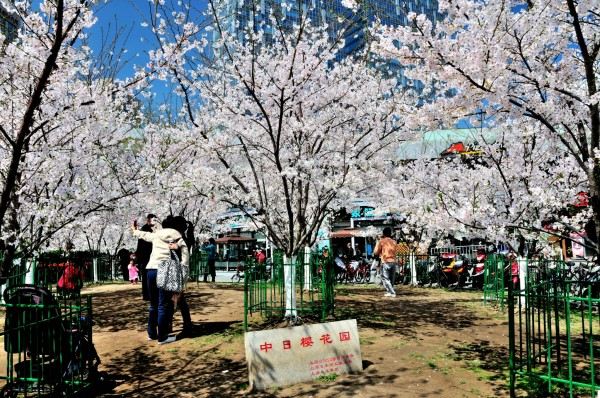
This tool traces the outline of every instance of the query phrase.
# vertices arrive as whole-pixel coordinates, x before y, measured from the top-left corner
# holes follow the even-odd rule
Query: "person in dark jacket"
[[[189,250],[192,252],[196,244],[194,233],[194,226],[191,222],[187,221],[186,222],[186,230],[184,236],[184,240],[185,240]]]
[[[150,301],[146,280],[147,275],[146,266],[148,264],[152,250],[152,244],[141,239],[138,239],[137,247],[135,253],[142,284],[142,291],[144,301]],[[146,222],[140,229],[141,231],[148,232],[154,232],[157,227],[158,222],[156,216],[153,214],[147,214]]]
[[[208,245],[204,246],[204,250],[207,254],[207,268],[204,274],[204,282],[208,282],[207,281],[209,273],[212,279],[212,282],[215,282],[216,274],[215,262],[216,260],[216,243],[214,238],[209,238]]]
[[[120,268],[123,278],[124,281],[129,281],[129,276],[128,265],[130,260],[130,256],[131,254],[129,250],[124,247],[117,252],[117,255]]]
[[[189,306],[186,299],[184,292],[178,295],[177,306],[181,312],[183,323],[183,328],[182,333],[183,337],[188,336],[192,333],[193,328],[193,324],[191,318]],[[184,217],[180,216],[173,217],[173,227],[183,236],[186,243],[190,241],[189,228],[190,223],[186,221]],[[191,238],[192,243],[194,238]],[[192,228],[192,235],[193,233],[193,226]],[[188,245],[188,250],[190,247]]]

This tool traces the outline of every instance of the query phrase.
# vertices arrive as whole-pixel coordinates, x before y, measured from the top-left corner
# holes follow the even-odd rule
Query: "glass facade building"
[[[368,42],[368,26],[376,20],[380,20],[382,24],[390,26],[399,26],[408,24],[407,17],[409,13],[426,14],[434,23],[439,18],[437,0],[363,0],[357,12],[352,11],[342,5],[340,0],[221,0],[220,6],[223,28],[243,41],[247,32],[262,30],[264,35],[263,40],[267,45],[277,31],[271,25],[271,15],[275,16],[277,20],[282,22],[283,28],[289,28],[298,22],[301,16],[307,16],[316,26],[327,26],[329,34],[332,39],[342,36],[345,41],[343,55],[353,54],[363,49]]]
[[[19,21],[17,17],[12,13],[8,11],[0,0],[0,31],[8,40],[12,40],[16,37],[19,25]]]
[[[221,28],[241,41],[245,41],[249,32],[262,32],[262,44],[268,45],[281,28],[289,30],[303,17],[308,17],[315,26],[326,26],[331,40],[344,39],[344,46],[339,53],[340,58],[363,53],[369,42],[369,26],[378,19],[382,25],[395,26],[408,25],[408,13],[424,14],[435,24],[439,17],[437,0],[362,0],[358,11],[353,11],[343,6],[339,0],[220,0],[219,4]],[[398,79],[399,86],[406,86],[408,81],[402,72],[403,66],[394,60],[378,63],[378,68],[384,68]],[[418,89],[422,89],[422,82],[413,82]],[[273,17],[281,27],[272,27]],[[218,33],[214,29],[212,39],[216,41]]]

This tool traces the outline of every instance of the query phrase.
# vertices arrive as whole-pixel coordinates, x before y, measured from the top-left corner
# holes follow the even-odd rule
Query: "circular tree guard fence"
[[[284,263],[283,257],[281,253],[276,252],[271,263],[258,263],[254,260],[247,260],[244,271],[244,328],[248,331],[249,317],[258,314],[264,319],[282,320],[289,312],[297,313],[300,318],[308,318],[323,321],[334,312],[334,291],[335,279],[334,266],[331,257],[323,257],[314,252],[306,253],[298,256],[295,263]],[[296,296],[296,303],[295,308],[287,308],[285,281],[286,274],[293,282],[293,292]]]

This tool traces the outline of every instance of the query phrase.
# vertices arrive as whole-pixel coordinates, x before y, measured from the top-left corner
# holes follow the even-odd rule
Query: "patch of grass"
[[[360,344],[363,345],[370,345],[374,344],[377,338],[373,336],[365,337],[367,336],[360,336]]]
[[[466,360],[467,368],[474,371],[478,371],[481,370],[482,361],[478,359],[476,359],[467,361]]]
[[[425,357],[421,354],[413,352],[409,354],[409,357],[420,360],[425,360]]]
[[[494,373],[488,371],[482,368],[483,363],[480,359],[470,360],[466,361],[466,365],[467,369],[468,369],[476,374],[479,380],[484,381],[490,381],[495,376]]]
[[[225,341],[225,337],[221,334],[209,334],[211,335],[202,336],[194,340],[202,345],[211,345],[223,343]]]
[[[408,342],[403,340],[401,340],[393,344],[392,348],[396,349],[400,349],[404,347],[408,344]]]
[[[447,362],[445,354],[441,353],[433,356],[428,359],[425,363],[429,368],[437,372],[447,375],[452,371],[448,366],[442,366]]]
[[[546,387],[546,383],[540,379],[532,375],[533,376],[521,376],[517,378],[516,385],[517,389],[523,390],[527,392],[527,396],[534,398],[539,398],[547,396]]]
[[[193,340],[195,344],[202,346],[202,347],[216,345],[232,345],[230,344],[237,340],[243,339],[243,326],[233,327],[224,332],[220,333],[215,333],[203,336],[198,337]]]
[[[337,379],[338,375],[335,373],[330,373],[332,374],[323,375],[319,376],[316,380],[321,383],[326,383],[333,382]]]

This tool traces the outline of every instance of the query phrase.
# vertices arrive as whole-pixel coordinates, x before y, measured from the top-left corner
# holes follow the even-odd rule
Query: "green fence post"
[[[508,312],[509,334],[509,382],[510,398],[516,398],[515,385],[515,334],[514,327],[515,329],[514,312],[514,296],[512,280],[509,282],[508,291]]]
[[[588,298],[587,296],[588,304],[588,314],[589,330],[590,340],[589,344],[590,348],[590,363],[591,385],[592,389],[591,390],[593,397],[595,390],[595,375],[594,352],[594,346],[593,341],[594,337],[592,326],[593,328],[592,301],[592,287],[591,284],[588,288]]]
[[[248,271],[244,272],[244,329],[247,333],[248,329],[248,313],[249,309],[248,302]]]
[[[571,321],[570,304],[571,300],[570,298],[569,289],[565,288],[564,291],[565,313],[565,319],[567,344],[568,366],[568,373],[569,397],[573,398],[573,381],[572,354],[571,333],[571,329],[570,325]],[[565,284],[565,287],[569,285]]]

